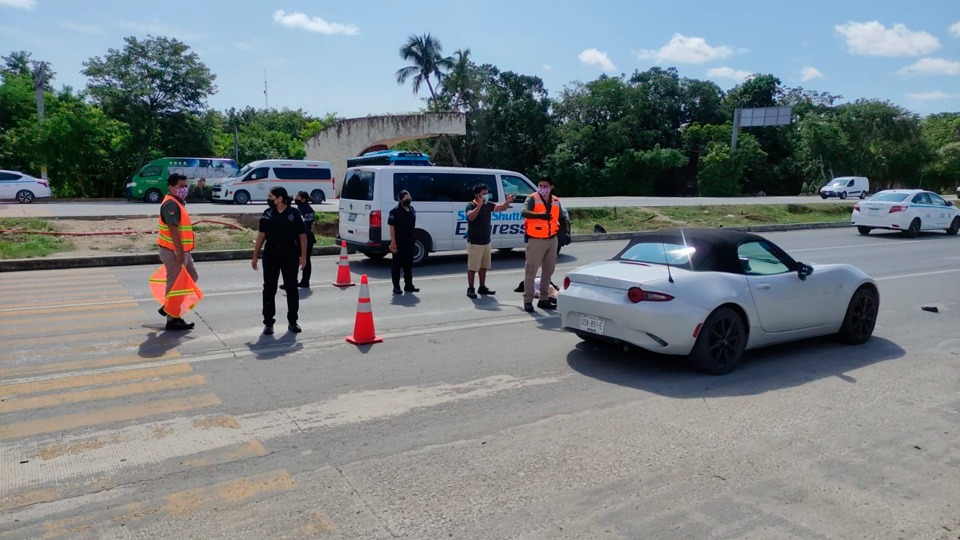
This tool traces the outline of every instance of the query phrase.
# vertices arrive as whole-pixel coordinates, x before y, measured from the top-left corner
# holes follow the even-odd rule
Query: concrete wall
[[[441,135],[466,135],[466,115],[462,113],[424,113],[426,114],[406,115],[374,116],[350,119],[340,121],[314,136],[305,144],[306,160],[324,160],[332,162],[337,189],[341,186],[346,169],[346,160],[359,154],[365,149],[377,144],[391,146],[404,141]]]

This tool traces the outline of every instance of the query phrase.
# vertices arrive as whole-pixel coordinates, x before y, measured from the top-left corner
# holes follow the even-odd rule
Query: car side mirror
[[[946,201],[947,206],[953,207],[954,205],[955,204],[951,201]]]
[[[800,280],[805,280],[807,276],[811,275],[814,270],[812,266],[802,263],[798,262],[798,276]]]

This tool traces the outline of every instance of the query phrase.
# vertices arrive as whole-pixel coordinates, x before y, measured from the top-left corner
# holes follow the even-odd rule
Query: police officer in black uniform
[[[309,288],[309,284],[312,271],[311,256],[316,242],[316,238],[313,229],[313,225],[315,218],[315,212],[309,203],[310,199],[309,194],[305,191],[299,191],[294,201],[303,219],[306,229],[307,240],[306,263],[303,268],[299,284],[297,285],[301,288]]]
[[[263,307],[264,335],[273,335],[276,309],[275,300],[279,276],[283,276],[283,287],[286,292],[288,328],[290,332],[297,333],[302,331],[298,323],[299,295],[297,287],[297,278],[298,268],[304,268],[306,261],[307,238],[305,225],[300,212],[291,206],[292,200],[285,188],[277,186],[271,189],[268,195],[269,208],[262,214],[252,260],[252,267],[256,271],[261,248],[266,244],[263,255],[264,276]]]
[[[393,253],[392,260],[392,269],[393,294],[398,295],[408,292],[419,292],[419,288],[413,285],[412,264],[415,244],[416,212],[411,205],[412,198],[408,190],[401,190],[398,195],[399,205],[390,210],[388,216],[388,224],[390,232],[390,241],[389,250]],[[402,292],[400,288],[401,269],[405,284]]]

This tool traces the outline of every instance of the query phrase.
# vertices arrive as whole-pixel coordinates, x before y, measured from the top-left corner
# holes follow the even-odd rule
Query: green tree
[[[454,66],[453,58],[442,56],[442,46],[439,40],[429,33],[419,36],[412,34],[399,50],[400,58],[412,64],[402,68],[396,72],[396,82],[400,85],[405,84],[409,78],[412,82],[412,87],[414,95],[419,94],[422,85],[426,84],[430,94],[429,102],[433,110],[437,110],[438,105],[436,88],[433,81],[435,79],[437,87],[442,84],[445,72]]]
[[[658,145],[650,150],[626,150],[620,155],[607,160],[602,173],[606,182],[606,188],[603,195],[649,196],[655,194],[655,182],[667,173],[679,169],[687,164],[688,158],[676,149],[664,149]]]
[[[127,37],[122,50],[110,49],[104,58],[95,57],[85,62],[83,72],[89,79],[87,88],[91,96],[110,117],[124,122],[130,127],[133,145],[137,153],[136,165],[141,164],[155,147],[159,138],[172,136],[158,133],[160,129],[179,129],[176,124],[163,120],[177,115],[202,113],[208,97],[216,92],[214,81],[216,77],[184,43],[172,38],[149,36],[142,41],[134,37]]]

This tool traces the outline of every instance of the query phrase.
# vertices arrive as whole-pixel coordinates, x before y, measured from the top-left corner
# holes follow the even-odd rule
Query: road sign
[[[787,106],[783,107],[770,107],[739,109],[739,108],[734,111],[733,125],[731,143],[731,150],[733,153],[736,149],[738,130],[739,127],[756,127],[789,125],[792,120],[792,106]]]

